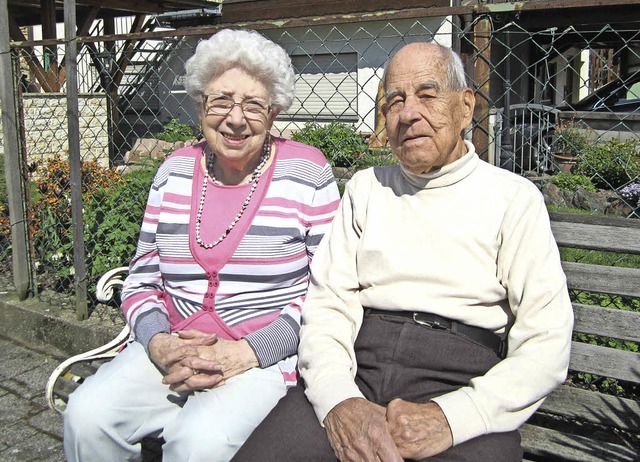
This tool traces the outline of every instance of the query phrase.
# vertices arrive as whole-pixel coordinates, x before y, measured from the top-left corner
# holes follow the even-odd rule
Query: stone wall
[[[29,164],[37,163],[41,164],[47,159],[55,156],[67,158],[68,150],[67,100],[65,94],[23,94],[24,125],[27,155]],[[105,95],[91,95],[79,95],[79,124],[81,156],[83,160],[97,159],[101,166],[109,167],[109,151],[108,118],[107,104]],[[3,136],[2,127],[0,118],[0,149],[4,150],[2,140]]]

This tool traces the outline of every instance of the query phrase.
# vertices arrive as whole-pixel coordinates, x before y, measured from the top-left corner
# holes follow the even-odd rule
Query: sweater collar
[[[480,161],[479,157],[476,154],[473,144],[465,140],[464,142],[467,148],[467,153],[459,159],[438,169],[422,174],[415,174],[407,170],[400,164],[403,177],[412,185],[419,188],[424,189],[443,187],[456,183],[466,177],[474,171]]]

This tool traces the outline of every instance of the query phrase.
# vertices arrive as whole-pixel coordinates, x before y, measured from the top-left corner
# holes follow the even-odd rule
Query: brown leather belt
[[[479,327],[471,326],[432,313],[401,311],[394,311],[365,308],[364,315],[368,317],[374,316],[385,317],[394,317],[401,318],[434,329],[447,330],[464,336],[491,349],[503,359],[506,353],[506,345],[497,334],[485,329]]]

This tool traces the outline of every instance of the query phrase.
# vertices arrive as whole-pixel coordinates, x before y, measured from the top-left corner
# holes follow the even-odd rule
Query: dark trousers
[[[385,406],[394,398],[423,403],[435,397],[467,385],[471,378],[482,375],[501,359],[492,350],[463,336],[442,330],[436,330],[394,317],[365,317],[355,345],[358,367],[356,382],[366,399]],[[295,462],[336,461],[335,456],[330,446],[324,429],[320,425],[300,386],[290,390],[255,431],[232,460],[236,461]],[[427,460],[432,461],[522,461],[519,432],[513,431],[481,436],[458,445]]]

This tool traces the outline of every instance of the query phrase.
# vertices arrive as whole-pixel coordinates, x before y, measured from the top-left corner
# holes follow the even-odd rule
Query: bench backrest
[[[573,341],[569,368],[572,372],[593,374],[605,378],[614,378],[635,384],[640,383],[640,355],[629,348],[625,351],[614,347],[624,341],[640,342],[640,311],[637,304],[640,299],[640,257],[640,220],[551,213],[552,230],[563,254],[563,265],[567,278],[569,289],[577,298],[573,305],[575,318],[574,332],[581,341]],[[560,386],[546,398],[538,410],[520,430],[525,451],[525,460],[554,460],[587,462],[610,461],[637,461],[640,450],[640,402],[618,393],[610,394],[602,393],[584,383],[575,387],[575,375],[571,374],[567,384]],[[623,259],[634,260],[624,268]],[[591,253],[591,251],[618,253],[614,254]],[[632,304],[637,311],[628,311]],[[602,305],[616,305],[618,309]]]
[[[552,230],[560,248],[574,248],[634,255],[640,255],[640,220],[571,214],[551,213]],[[640,299],[640,269],[578,262],[562,262],[567,277],[569,289],[613,296]],[[640,361],[637,353],[580,342],[574,342],[572,347],[571,363],[570,368],[575,371],[586,372],[636,383],[640,383]],[[627,311],[618,309],[609,309],[588,304],[574,303],[575,321],[574,332],[596,335],[635,342],[640,342],[640,312]]]

